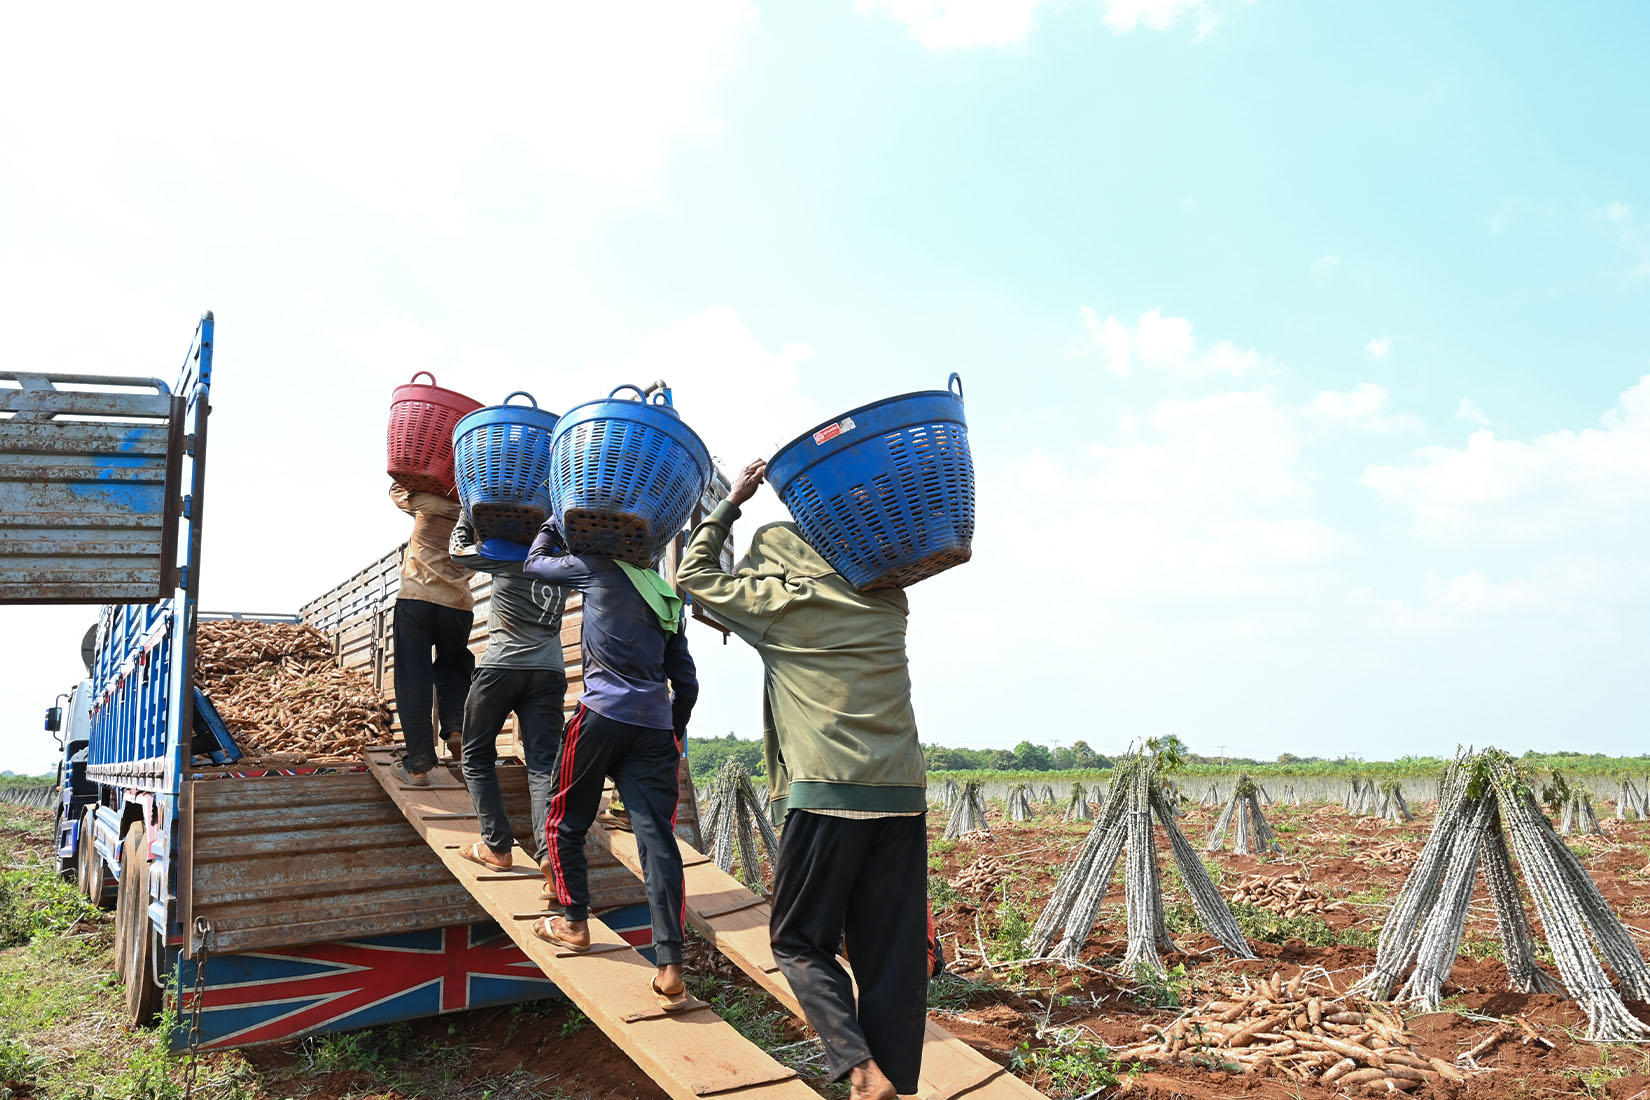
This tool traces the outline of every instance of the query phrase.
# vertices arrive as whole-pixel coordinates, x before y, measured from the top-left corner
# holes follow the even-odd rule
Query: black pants
[[[568,725],[557,765],[556,789],[550,803],[546,831],[559,899],[570,921],[589,918],[588,872],[584,846],[586,834],[598,811],[606,777],[611,776],[629,813],[643,867],[643,877],[651,914],[656,962],[662,966],[682,963],[685,902],[683,867],[674,831],[679,794],[680,748],[672,730],[645,728],[608,719],[581,705]]]
[[[535,860],[542,863],[546,855],[544,836],[548,802],[554,791],[556,760],[561,746],[566,679],[561,670],[480,667],[474,673],[464,710],[462,774],[479,818],[481,835],[488,848],[497,853],[509,852],[516,839],[504,807],[496,769],[496,741],[507,715],[514,712],[528,777],[533,829],[523,846]]]
[[[394,680],[396,703],[406,749],[406,768],[413,773],[427,772],[436,762],[432,720],[432,693],[439,710],[443,735],[462,729],[464,710],[475,659],[468,647],[474,613],[419,600],[397,599],[393,618]]]
[[[777,962],[824,1047],[832,1080],[841,1080],[858,1064],[872,1057],[902,1096],[917,1093],[926,1018],[927,965],[926,816],[849,820],[797,810],[787,814],[773,892],[770,941]],[[860,987],[857,1009],[849,976],[836,956],[844,939]]]

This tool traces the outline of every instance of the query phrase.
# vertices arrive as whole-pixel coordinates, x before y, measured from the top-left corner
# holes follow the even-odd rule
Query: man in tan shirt
[[[438,708],[442,734],[457,759],[462,738],[463,712],[476,659],[468,647],[474,616],[469,570],[455,564],[449,556],[449,541],[461,509],[457,502],[433,493],[412,491],[394,483],[389,492],[396,505],[415,518],[403,563],[400,588],[394,612],[393,627],[395,696],[407,752],[391,769],[404,784],[424,786],[436,761],[432,710]]]

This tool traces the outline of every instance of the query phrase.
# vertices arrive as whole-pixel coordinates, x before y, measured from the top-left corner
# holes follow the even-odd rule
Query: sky
[[[216,311],[217,351],[201,597],[206,610],[293,611],[404,539],[406,520],[387,500],[382,439],[390,391],[420,369],[487,403],[523,389],[557,412],[628,382],[669,381],[680,411],[729,471],[853,406],[962,377],[980,494],[973,562],[911,588],[910,657],[923,739],[952,746],[1089,743],[1101,752],[1174,731],[1196,751],[1256,756],[1445,754],[1459,744],[1627,753],[1650,747],[1650,210],[1645,7],[1623,1],[1580,9],[1290,0],[846,0],[808,4],[706,0],[685,4],[320,6],[9,7],[0,26],[0,344],[6,364],[44,371],[174,376],[200,312]],[[0,608],[0,768],[37,772],[56,759],[39,714],[75,681],[88,608]],[[703,686],[694,735],[760,732],[759,664],[748,650],[694,627]],[[736,539],[784,509],[765,489]]]

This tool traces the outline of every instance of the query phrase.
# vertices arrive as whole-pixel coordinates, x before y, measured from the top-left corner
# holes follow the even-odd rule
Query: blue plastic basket
[[[638,386],[618,386],[606,399],[582,404],[568,411],[559,422],[550,447],[552,508],[568,548],[574,552],[606,554],[644,567],[652,563],[686,523],[709,482],[713,470],[707,447],[674,411],[668,389],[656,392],[650,400]],[[628,389],[637,399],[616,399]]]
[[[477,410],[460,419],[453,429],[454,467],[459,498],[480,539],[502,539],[530,544],[550,512],[550,440],[559,420],[556,414],[539,409],[532,395],[519,390],[507,396],[500,405]],[[528,397],[530,406],[508,404],[516,396]]]
[[[779,450],[769,463],[767,477],[792,514],[805,539],[856,588],[864,590],[909,586],[970,559],[976,493],[959,375],[951,373],[948,390],[914,392],[867,405],[817,427]]]

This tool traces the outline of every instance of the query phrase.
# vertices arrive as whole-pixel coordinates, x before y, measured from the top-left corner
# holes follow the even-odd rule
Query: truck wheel
[[[111,908],[115,899],[113,890],[108,889],[105,869],[95,847],[95,807],[86,807],[82,817],[77,866],[78,885],[90,903],[104,910]]]
[[[145,1026],[151,1022],[160,1008],[162,990],[154,981],[152,973],[152,940],[148,915],[148,859],[146,830],[142,821],[130,823],[122,845],[117,930],[119,964],[125,987],[125,1002],[128,1020],[133,1026]]]

